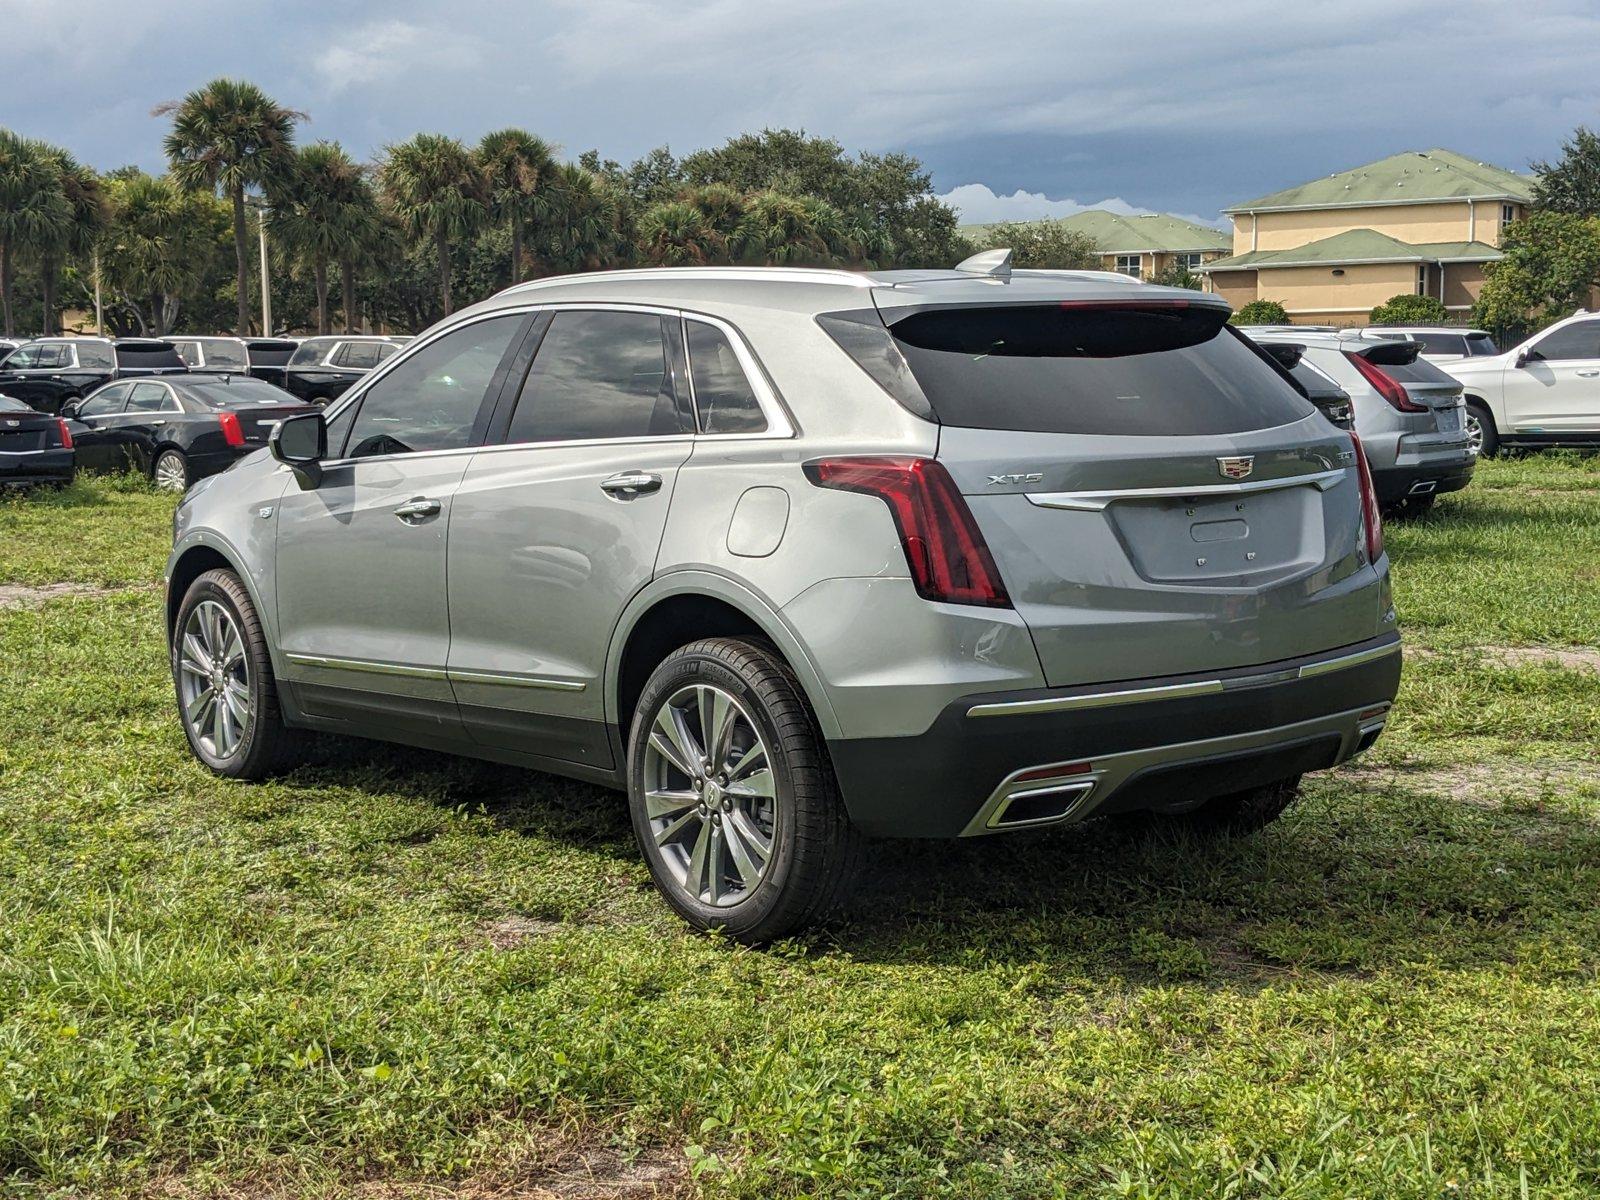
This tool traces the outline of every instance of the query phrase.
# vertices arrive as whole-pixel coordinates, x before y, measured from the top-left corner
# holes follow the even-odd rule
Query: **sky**
[[[931,169],[934,185],[971,222],[1056,216],[1099,204],[1127,211],[1172,211],[1216,224],[1224,206],[1403,150],[1445,147],[1517,170],[1554,155],[1577,124],[1600,126],[1600,3],[1460,0],[1209,0],[1205,4],[1102,0],[285,0],[272,5],[244,0],[0,0],[0,24],[11,52],[0,76],[0,124],[62,145],[101,170],[128,163],[159,170],[164,123],[150,109],[222,74],[253,79],[281,103],[309,114],[300,140],[335,139],[362,158],[424,129],[474,140],[487,130],[519,124],[559,144],[571,158],[591,146],[624,163],[662,143],[681,154],[766,125],[836,137],[850,150],[913,152]]]

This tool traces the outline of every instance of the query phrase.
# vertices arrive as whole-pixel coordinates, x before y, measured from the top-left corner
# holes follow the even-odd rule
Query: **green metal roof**
[[[1432,243],[1407,243],[1371,229],[1363,228],[1346,231],[1302,246],[1277,251],[1255,251],[1219,259],[1204,265],[1203,270],[1260,269],[1310,265],[1333,265],[1378,262],[1413,262],[1490,261],[1500,257],[1500,251],[1486,243],[1471,241]]]
[[[1231,235],[1223,231],[1198,224],[1170,214],[1123,215],[1102,209],[1089,209],[1048,222],[1090,236],[1099,253],[1160,253],[1229,250],[1232,243]],[[982,241],[994,225],[971,225],[961,227],[959,232],[973,241]]]
[[[1441,148],[1421,152],[1409,151],[1276,192],[1223,210],[1228,213],[1278,209],[1318,208],[1467,199],[1506,199],[1526,203],[1531,201],[1531,178]]]

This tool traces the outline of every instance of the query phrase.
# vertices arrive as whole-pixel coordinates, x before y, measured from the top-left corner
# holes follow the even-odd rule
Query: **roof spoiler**
[[[980,252],[958,263],[954,270],[965,273],[996,278],[1007,281],[1011,279],[1013,251],[1008,248],[997,248]]]
[[[1346,347],[1353,353],[1378,366],[1403,366],[1413,364],[1418,357],[1422,347],[1420,342],[1413,340],[1392,340],[1386,339],[1364,347]]]

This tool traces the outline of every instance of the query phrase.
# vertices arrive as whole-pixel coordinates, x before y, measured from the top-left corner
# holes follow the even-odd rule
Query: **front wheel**
[[[820,730],[792,672],[769,648],[749,640],[717,638],[690,643],[670,655],[654,671],[641,694],[630,730],[628,760],[630,809],[635,832],[657,887],[675,910],[697,929],[720,929],[738,941],[757,945],[806,927],[842,901],[855,875],[862,840],[844,812]]]
[[[170,658],[180,717],[191,750],[212,772],[229,777],[260,780],[278,767],[292,750],[295,734],[283,724],[270,657],[262,627],[246,590],[234,572],[217,569],[202,573],[187,590],[173,627]]]
[[[173,449],[165,449],[158,454],[152,465],[151,476],[156,487],[161,490],[181,493],[187,489],[189,481],[189,470],[186,458],[180,451]]]

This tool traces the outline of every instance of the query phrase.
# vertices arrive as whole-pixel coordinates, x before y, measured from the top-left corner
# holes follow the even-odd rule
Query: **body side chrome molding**
[[[990,702],[975,705],[967,710],[967,717],[984,717],[1029,715],[1150,702],[1182,697],[1205,695],[1319,676],[1371,662],[1401,651],[1401,642],[1397,639],[1383,645],[1302,665],[1298,668],[1272,670],[1250,675],[1187,682],[1174,684],[1026,700]]]
[[[1123,489],[1100,491],[1046,493],[1025,493],[1029,502],[1037,506],[1085,511],[1102,511],[1112,502],[1125,499],[1152,499],[1215,495],[1228,495],[1284,489],[1299,486],[1314,486],[1324,492],[1344,478],[1348,468],[1341,467],[1312,474],[1227,484],[1205,484],[1190,486]]]
[[[286,660],[295,665],[430,680],[570,691],[583,691],[587,685],[581,681],[472,670],[449,670],[420,667],[376,661],[299,653],[286,653]]]

